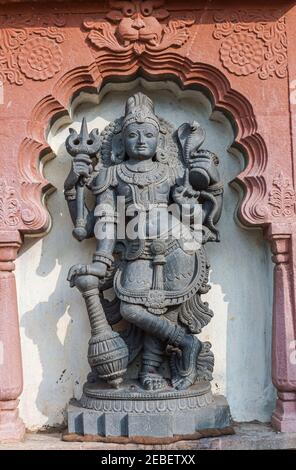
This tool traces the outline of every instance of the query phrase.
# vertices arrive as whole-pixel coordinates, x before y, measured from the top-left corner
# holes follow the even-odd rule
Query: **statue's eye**
[[[146,137],[151,138],[153,137],[153,134],[152,133],[148,133],[147,132]]]
[[[152,8],[148,6],[144,6],[146,7],[142,7],[142,12],[144,16],[148,16],[151,15],[152,11]]]
[[[129,135],[129,138],[135,138],[137,136],[134,132],[130,132],[132,133],[129,133],[128,137]]]
[[[129,17],[130,17],[135,13],[135,9],[131,6],[127,6],[129,7],[125,7],[123,10],[124,14]]]

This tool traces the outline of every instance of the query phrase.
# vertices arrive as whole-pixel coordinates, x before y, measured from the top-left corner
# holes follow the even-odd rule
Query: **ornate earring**
[[[124,161],[125,155],[125,148],[121,137],[117,139],[113,137],[112,144],[111,159],[112,163],[118,164]]]
[[[164,148],[162,146],[158,145],[156,152],[156,160],[162,163],[166,163],[168,159],[167,153],[166,153]]]

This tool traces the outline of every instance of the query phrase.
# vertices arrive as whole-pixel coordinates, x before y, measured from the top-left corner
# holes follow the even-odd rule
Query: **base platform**
[[[230,409],[224,396],[213,396],[209,382],[201,382],[183,391],[178,391],[172,388],[154,392],[146,391],[131,382],[120,389],[111,389],[101,384],[86,384],[80,401],[72,401],[68,408],[68,432],[83,435],[118,436],[130,437],[135,436],[170,437],[176,435],[183,435],[192,434],[200,430],[217,429],[222,429],[231,425]]]

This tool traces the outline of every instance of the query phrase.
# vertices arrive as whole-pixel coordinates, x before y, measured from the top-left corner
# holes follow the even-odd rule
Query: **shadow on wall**
[[[211,115],[210,103],[201,93],[182,91],[175,85],[150,83],[141,80],[142,91],[146,93],[155,101],[157,113],[178,127],[184,121],[198,120],[206,129],[207,137],[204,146],[219,155],[221,176],[225,184],[225,197],[224,210],[219,226],[222,240],[220,244],[208,244],[207,248],[212,268],[210,279],[212,288],[207,297],[215,316],[202,333],[201,339],[211,341],[216,360],[213,384],[214,393],[226,394],[234,419],[238,421],[269,420],[274,402],[274,394],[270,376],[272,270],[268,247],[259,231],[248,231],[238,226],[233,219],[238,197],[236,192],[227,184],[241,171],[241,162],[227,151],[233,140],[233,133],[229,121],[219,114]],[[22,396],[20,410],[27,427],[32,428],[63,423],[65,406],[71,397],[80,397],[82,386],[89,369],[87,361],[87,347],[90,331],[85,307],[81,297],[75,289],[71,290],[66,280],[68,270],[73,264],[90,262],[94,248],[94,240],[86,241],[80,244],[71,237],[72,224],[63,195],[63,182],[70,168],[71,160],[65,150],[64,142],[68,134],[68,127],[63,126],[50,137],[50,145],[58,157],[46,165],[46,176],[58,189],[48,200],[48,207],[53,219],[52,231],[44,238],[36,242],[27,240],[17,261],[16,275],[18,286],[24,373],[24,392]],[[87,116],[90,128],[98,127],[102,129],[107,123],[123,113],[125,99],[140,88],[131,84],[121,84],[122,91],[107,93],[99,105],[83,103],[75,112],[74,121],[70,126],[79,129],[83,114]]]
[[[54,226],[49,237],[46,237],[33,246],[32,241],[28,241],[20,255],[28,260],[27,266],[34,264],[36,259],[32,259],[32,250],[38,248],[40,255],[39,263],[35,272],[35,277],[29,274],[31,267],[27,269],[28,279],[34,277],[37,283],[19,280],[20,285],[26,285],[28,289],[19,288],[19,295],[25,298],[27,302],[35,306],[21,315],[20,325],[23,330],[22,340],[25,392],[23,405],[26,422],[32,423],[33,427],[38,426],[61,424],[64,420],[64,410],[71,397],[80,397],[83,384],[88,373],[87,352],[88,341],[90,334],[89,323],[82,299],[78,292],[71,290],[66,280],[69,267],[77,262],[85,262],[85,247],[81,255],[77,246],[68,252],[73,254],[70,261],[69,256],[65,257],[65,246],[59,238],[65,235],[58,230],[65,224],[65,215],[61,212],[58,217],[55,213]],[[89,242],[89,254],[91,259],[93,242]],[[53,205],[55,197],[53,197],[49,206]],[[54,244],[50,237],[56,238]],[[67,228],[71,222],[67,220]],[[29,344],[24,338],[31,340]],[[70,239],[66,242],[71,245]],[[38,351],[36,355],[36,346]]]
[[[221,243],[209,245],[208,250],[211,265],[210,282],[212,286],[208,300],[215,315],[211,325],[212,331],[207,337],[213,344],[213,349],[216,357],[223,349],[221,341],[226,341],[226,362],[225,391],[234,421],[248,421],[257,420],[268,423],[275,405],[276,394],[271,379],[271,343],[272,321],[272,267],[270,250],[268,245],[263,238],[261,230],[247,231],[229,222],[233,208],[233,191],[230,187],[225,193],[225,203],[223,216],[220,222],[221,236]],[[221,339],[219,320],[221,314],[227,315],[226,330]],[[217,381],[223,378],[214,376],[213,391],[218,390]],[[234,236],[238,243],[231,243]],[[234,285],[233,275],[237,277]]]

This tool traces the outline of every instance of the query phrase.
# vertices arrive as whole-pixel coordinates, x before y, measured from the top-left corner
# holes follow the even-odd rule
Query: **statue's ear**
[[[156,154],[156,160],[162,163],[167,163],[167,159],[168,155],[166,151],[165,152],[166,147],[166,143],[165,134],[164,134],[161,132],[159,133],[158,142]]]

